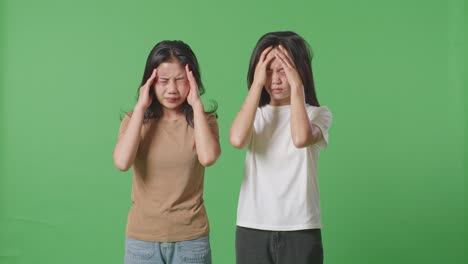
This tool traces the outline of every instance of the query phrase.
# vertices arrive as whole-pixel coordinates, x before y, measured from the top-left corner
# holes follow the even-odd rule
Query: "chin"
[[[182,105],[182,103],[179,104],[175,105],[177,104],[164,105],[162,106],[168,109],[171,109],[172,110],[180,108]]]
[[[288,96],[280,95],[274,95],[276,96],[271,96],[271,98],[273,98],[275,100],[284,100],[288,98]]]

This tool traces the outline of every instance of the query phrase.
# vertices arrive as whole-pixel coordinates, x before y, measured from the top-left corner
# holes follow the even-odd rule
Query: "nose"
[[[176,94],[177,92],[177,88],[175,82],[176,81],[170,81],[167,87],[167,88],[166,92],[170,94]]]
[[[279,73],[278,73],[275,71],[273,71],[272,74],[271,79],[272,77],[272,83],[275,84],[279,84],[281,83],[281,79],[280,78]]]

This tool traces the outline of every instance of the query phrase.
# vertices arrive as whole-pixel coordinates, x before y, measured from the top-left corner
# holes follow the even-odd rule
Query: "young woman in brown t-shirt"
[[[219,134],[215,111],[205,112],[200,96],[204,91],[196,56],[188,45],[181,41],[162,41],[153,48],[148,57],[136,105],[131,113],[127,113],[122,121],[116,146],[114,152],[114,163],[119,170],[126,171],[133,166],[132,198],[133,204],[129,212],[127,225],[125,263],[211,263],[211,253],[209,241],[209,225],[203,199],[203,188],[204,168],[215,163],[220,154]]]

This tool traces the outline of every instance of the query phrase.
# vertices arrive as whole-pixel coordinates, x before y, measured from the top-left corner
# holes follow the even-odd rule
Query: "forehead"
[[[283,68],[283,67],[279,59],[275,58],[270,62],[269,67],[271,69],[278,69]]]
[[[170,61],[168,62],[164,62],[160,64],[157,68],[158,72],[158,75],[168,76],[169,77],[179,75],[185,72],[185,70],[183,66],[177,61]]]
[[[278,49],[279,48],[274,48],[268,53],[267,58],[268,59],[270,59],[272,56],[273,58],[270,62],[268,66],[271,69],[277,69],[282,68],[281,62],[280,60],[276,58],[275,54]]]

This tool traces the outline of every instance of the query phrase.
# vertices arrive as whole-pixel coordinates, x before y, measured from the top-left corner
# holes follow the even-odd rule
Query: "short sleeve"
[[[253,143],[255,140],[255,135],[259,133],[261,130],[261,124],[260,126],[262,114],[262,109],[261,107],[257,107],[255,114],[253,125],[253,128],[251,132],[250,141],[248,144],[248,148],[250,149],[251,148]]]
[[[131,114],[127,113],[121,122],[120,128],[119,129],[118,138],[119,138],[124,134],[128,127],[130,119],[130,115]]]
[[[207,121],[211,131],[216,137],[219,142],[219,129],[216,116],[215,114],[208,114],[207,117]]]
[[[329,137],[329,129],[331,125],[332,119],[332,115],[328,108],[324,106],[322,107],[315,107],[311,106],[309,109],[308,113],[311,124],[315,125],[320,128],[321,131],[323,136],[321,140],[320,141],[316,143],[319,147],[324,148],[328,147]]]
[[[254,121],[253,125],[254,129],[255,130],[259,123],[262,116],[263,116],[262,109],[263,108],[259,107],[256,110],[254,120]]]

